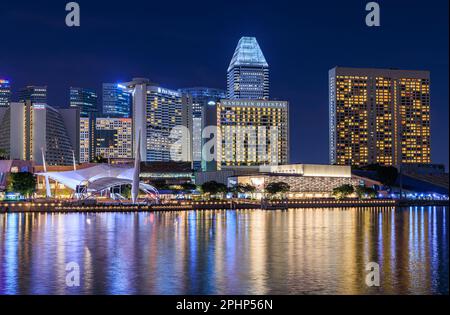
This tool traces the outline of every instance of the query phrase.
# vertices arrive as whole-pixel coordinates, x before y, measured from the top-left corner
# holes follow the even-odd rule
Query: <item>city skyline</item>
[[[205,86],[224,89],[226,85],[226,70],[238,40],[243,36],[255,36],[271,68],[271,98],[290,101],[291,107],[291,139],[298,139],[298,145],[291,146],[291,162],[301,162],[328,163],[328,70],[337,65],[349,67],[374,68],[396,68],[408,70],[428,70],[431,74],[431,154],[432,162],[445,164],[448,169],[448,118],[448,62],[446,58],[449,45],[443,40],[449,32],[440,25],[445,22],[440,9],[431,7],[421,8],[416,1],[408,4],[410,15],[416,22],[404,33],[391,31],[406,23],[401,13],[402,3],[383,4],[383,27],[378,29],[368,28],[364,23],[364,8],[362,4],[354,2],[334,11],[325,9],[320,15],[314,14],[314,21],[306,13],[296,10],[281,22],[276,7],[266,4],[254,9],[263,20],[269,10],[274,18],[263,22],[255,18],[245,18],[240,12],[236,17],[237,24],[229,28],[222,23],[212,26],[210,30],[199,29],[197,21],[193,27],[197,32],[189,37],[187,31],[171,26],[164,30],[164,36],[155,36],[160,48],[150,51],[148,44],[143,43],[134,36],[128,39],[135,46],[139,43],[146,54],[131,50],[122,49],[109,53],[93,41],[96,35],[102,34],[102,27],[92,19],[97,15],[103,14],[102,21],[108,28],[116,29],[111,25],[118,13],[114,8],[105,8],[108,14],[98,11],[98,5],[80,2],[83,12],[93,11],[90,16],[83,15],[81,27],[77,30],[63,29],[50,39],[68,39],[58,44],[59,50],[50,58],[44,58],[39,54],[25,58],[19,53],[11,57],[11,51],[15,52],[14,38],[7,36],[5,43],[13,49],[0,52],[1,69],[0,76],[8,79],[15,93],[20,87],[32,84],[48,86],[49,104],[56,107],[68,107],[67,90],[69,86],[78,86],[95,89],[99,95],[101,83],[126,81],[133,77],[142,76],[148,77],[166,87],[175,89],[193,86]],[[58,27],[59,10],[50,6],[43,11],[36,6],[39,17],[34,20],[36,34]],[[416,31],[420,33],[423,29],[427,30],[427,44],[412,50],[402,46],[385,50],[382,45],[383,41],[391,42],[399,37],[406,40]],[[333,49],[324,50],[324,45],[332,46],[339,42],[335,35],[343,32],[365,37],[358,43],[362,47],[370,45],[378,48],[373,51],[365,49],[354,51],[343,43],[339,50]],[[196,50],[185,46],[180,50],[174,50],[167,38],[173,35],[181,42],[195,40]],[[72,41],[78,43],[82,40],[95,46],[82,48],[75,53],[67,53]],[[12,3],[5,6],[7,13],[16,12],[14,25],[27,13],[18,12]],[[283,33],[293,25],[299,30],[298,35]],[[173,10],[184,10],[195,15],[190,6],[182,5]],[[310,34],[301,31],[312,25],[319,26]],[[55,70],[52,74],[41,70],[45,65]],[[315,39],[326,33],[330,36],[322,42]],[[99,41],[103,44],[110,42],[111,38],[107,36]],[[130,8],[124,8],[125,13],[139,13]],[[314,5],[307,10],[315,12],[320,9]],[[130,22],[130,28],[142,22]],[[152,8],[157,12],[163,8],[157,6]],[[46,17],[49,22],[43,23],[41,17]],[[25,31],[19,27],[15,34]],[[218,36],[221,31],[225,31],[225,36]],[[294,13],[298,14],[298,19],[294,19]],[[225,5],[219,2],[219,9]],[[71,68],[71,62],[78,66]],[[5,15],[6,20],[12,15]],[[335,29],[329,28],[337,24]]]

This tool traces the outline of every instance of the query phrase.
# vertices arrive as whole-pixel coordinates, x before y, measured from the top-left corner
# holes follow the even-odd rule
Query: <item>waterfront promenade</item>
[[[267,200],[263,201],[249,200],[222,200],[200,201],[176,201],[158,204],[151,204],[141,203],[137,204],[113,202],[106,202],[72,203],[65,201],[27,202],[0,202],[0,212],[89,212],[158,211],[201,210],[227,209],[234,210],[249,209],[272,210],[280,210],[292,208],[324,208],[339,207],[343,208],[354,207],[391,207],[414,206],[449,206],[449,200],[405,200],[383,199],[345,199],[341,200],[331,199],[304,199],[300,200]]]

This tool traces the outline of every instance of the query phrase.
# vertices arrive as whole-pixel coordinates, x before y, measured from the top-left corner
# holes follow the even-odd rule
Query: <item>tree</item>
[[[377,194],[376,190],[370,187],[361,186],[357,186],[355,189],[355,193],[356,193],[359,199],[366,198],[367,198],[371,199],[376,198]]]
[[[281,194],[288,192],[290,190],[290,186],[287,183],[283,182],[272,182],[267,185],[265,189],[268,194],[272,196],[282,193]]]
[[[122,196],[128,199],[131,199],[131,185],[129,184],[125,185],[124,184],[121,188]]]
[[[190,192],[197,189],[197,186],[195,184],[191,183],[184,183],[181,185],[183,190],[187,192]]]
[[[348,184],[345,184],[334,188],[332,193],[337,199],[341,199],[345,198],[354,193],[354,188],[353,186]]]
[[[1,148],[0,149],[0,160],[8,160],[9,158],[9,156],[6,150]]]
[[[212,195],[216,195],[220,193],[222,194],[227,192],[227,186],[221,183],[219,183],[215,181],[208,181],[210,182],[206,182],[201,185],[201,189],[203,193]]]
[[[234,193],[232,194],[237,196],[239,194],[251,194],[255,192],[256,190],[256,189],[253,185],[249,184],[239,184],[235,186],[234,186],[229,189],[229,192]]]
[[[10,177],[11,181],[9,189],[14,192],[17,192],[24,196],[28,198],[31,194],[35,192],[36,188],[36,184],[37,182],[36,177],[34,174],[27,172],[21,172],[19,173],[11,173]]]
[[[89,162],[94,163],[108,163],[108,159],[103,157],[104,156],[98,155],[96,156]]]

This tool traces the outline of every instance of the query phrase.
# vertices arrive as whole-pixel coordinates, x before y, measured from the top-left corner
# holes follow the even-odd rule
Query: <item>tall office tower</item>
[[[430,75],[428,71],[415,71],[384,69],[367,69],[335,67],[329,71],[329,104],[330,118],[329,127],[330,149],[330,163],[341,165],[360,165],[377,164],[398,166],[405,163],[431,163],[430,150]]]
[[[133,158],[132,122],[132,118],[97,118],[95,128],[95,150],[96,156],[101,156],[105,158]]]
[[[70,95],[70,107],[80,109],[80,137],[79,159],[80,163],[84,163],[88,162],[94,158],[94,144],[93,137],[94,135],[93,130],[95,127],[95,120],[98,110],[97,106],[98,102],[98,97],[96,92],[92,89],[74,87],[70,87],[69,97]]]
[[[239,41],[227,71],[227,94],[229,99],[269,99],[269,67],[256,39],[253,37],[242,37]]]
[[[189,95],[191,99],[188,109],[188,124],[191,134],[191,144],[193,167],[194,170],[206,170],[206,162],[204,158],[202,158],[202,149],[205,142],[202,136],[202,132],[206,126],[206,109],[211,106],[216,106],[216,103],[222,99],[226,99],[226,91],[219,89],[203,87],[195,87],[193,88],[178,89],[181,93]]]
[[[34,104],[47,104],[47,86],[27,86],[19,90],[18,94],[19,98],[19,102],[31,101]]]
[[[104,115],[111,117],[127,118],[131,117],[131,110],[132,104],[131,93],[126,89],[124,85],[115,83],[103,83],[103,108],[102,110]]]
[[[133,104],[133,148],[136,148],[136,143],[139,131],[141,131],[141,144],[140,149],[142,161],[172,161],[171,150],[177,141],[181,141],[183,146],[182,156],[177,156],[177,159],[183,161],[191,161],[190,140],[182,141],[183,133],[182,129],[173,127],[188,127],[187,113],[189,98],[184,96],[180,92],[161,87],[144,78],[134,78],[133,81],[124,84],[132,94]]]
[[[9,108],[4,112],[0,127],[0,148],[5,150],[11,159],[30,160],[34,161],[41,166],[43,162],[41,148],[44,149],[47,164],[52,165],[71,165],[73,162],[73,154],[78,157],[79,139],[79,108],[57,109],[45,104],[34,104],[30,101],[25,102],[11,103]]]
[[[240,167],[258,167],[264,165],[272,165],[287,164],[289,160],[289,104],[285,101],[251,100],[222,100],[215,106],[211,106],[207,111],[207,125],[217,125],[217,134],[214,138],[215,148],[208,151],[216,154],[214,163],[207,163],[208,170],[217,170]],[[211,142],[211,137],[206,141]]]
[[[81,117],[88,117],[89,114],[93,112],[97,112],[97,98],[98,100],[97,94],[94,90],[90,89],[75,87],[70,87],[70,107],[76,107],[80,108],[80,113]]]
[[[10,83],[9,81],[4,79],[0,79],[0,108],[3,107],[8,107],[11,100],[11,90]]]

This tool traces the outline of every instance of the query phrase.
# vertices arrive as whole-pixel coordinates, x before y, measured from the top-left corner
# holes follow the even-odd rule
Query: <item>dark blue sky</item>
[[[146,1],[142,0],[114,1],[80,0],[81,14],[81,27],[69,28],[65,26],[65,4],[70,1],[22,1],[2,0],[0,6],[0,19],[2,26],[0,45],[0,77],[11,79],[14,91],[27,84],[46,84],[49,88],[49,103],[56,106],[67,106],[69,85],[95,88],[101,94],[101,83],[125,80],[138,76],[147,77],[169,88],[196,86],[225,87],[227,67],[240,36],[256,36],[270,66],[271,97],[290,101],[291,118],[291,162],[328,163],[328,70],[336,65],[356,67],[390,67],[431,71],[432,151],[432,162],[448,164],[449,52],[449,33],[448,0],[388,0],[378,1],[381,7],[381,26],[369,28],[365,24],[365,4],[370,1],[355,0],[333,1],[236,0],[184,1]]]

